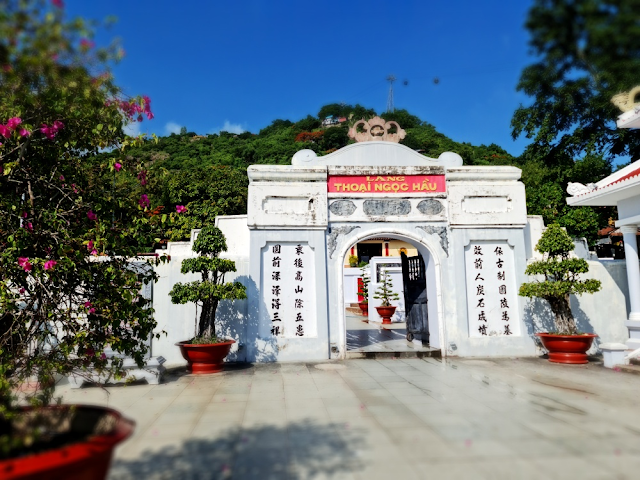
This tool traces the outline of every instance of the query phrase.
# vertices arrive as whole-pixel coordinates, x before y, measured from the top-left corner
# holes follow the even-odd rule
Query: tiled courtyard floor
[[[431,350],[428,346],[423,346],[418,342],[408,342],[406,339],[407,331],[405,322],[383,325],[378,322],[366,322],[366,317],[351,315],[347,314],[346,318],[347,330],[346,328],[347,348],[348,352],[352,353],[359,352],[363,353],[368,352],[411,352],[420,351],[427,352]]]
[[[420,479],[637,479],[640,465],[640,377],[604,369],[601,365],[557,366],[540,359],[465,360],[393,359],[385,360],[355,360],[317,364],[271,364],[240,367],[212,376],[175,375],[159,386],[134,385],[109,388],[109,397],[100,389],[91,387],[73,391],[60,386],[65,402],[108,404],[138,421],[135,435],[117,449],[109,479],[340,479],[397,480]]]

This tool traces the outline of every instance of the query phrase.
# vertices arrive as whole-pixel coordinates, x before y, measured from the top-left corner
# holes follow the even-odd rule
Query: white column
[[[623,234],[628,281],[630,306],[629,318],[625,323],[629,330],[629,339],[626,344],[631,348],[634,349],[640,348],[640,267],[636,237],[638,228],[637,225],[626,225],[619,228]]]

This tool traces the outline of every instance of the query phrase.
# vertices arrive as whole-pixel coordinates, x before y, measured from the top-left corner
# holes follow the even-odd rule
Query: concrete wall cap
[[[281,165],[252,165],[247,168],[247,172],[250,182],[326,182],[327,178],[327,168],[324,166],[303,166]]]
[[[446,171],[447,182],[453,182],[457,181],[464,182],[489,181],[518,181],[521,177],[521,169],[511,166],[465,166],[461,167],[448,167]]]

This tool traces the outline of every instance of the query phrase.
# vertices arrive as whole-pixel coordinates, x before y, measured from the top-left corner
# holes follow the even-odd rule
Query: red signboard
[[[441,193],[446,191],[445,175],[386,175],[380,176],[372,175],[370,176],[329,176],[328,183],[328,193],[337,193],[397,194],[418,193]]]

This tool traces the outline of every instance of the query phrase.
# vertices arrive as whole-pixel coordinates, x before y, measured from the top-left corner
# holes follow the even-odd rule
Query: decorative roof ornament
[[[580,195],[591,192],[597,189],[597,187],[594,183],[590,183],[586,185],[579,183],[569,182],[567,188],[567,193],[572,196]]]
[[[616,95],[612,97],[611,102],[615,105],[624,113],[635,109],[640,107],[640,102],[634,102],[635,98],[640,92],[640,86],[636,86],[628,92],[621,93]]]
[[[397,143],[406,137],[406,132],[401,128],[397,122],[393,121],[387,121],[377,116],[367,121],[363,119],[358,121],[349,129],[348,136],[357,142],[376,141],[384,141]],[[391,128],[395,126],[395,133],[390,133]],[[362,131],[358,131],[358,126],[362,126]]]

